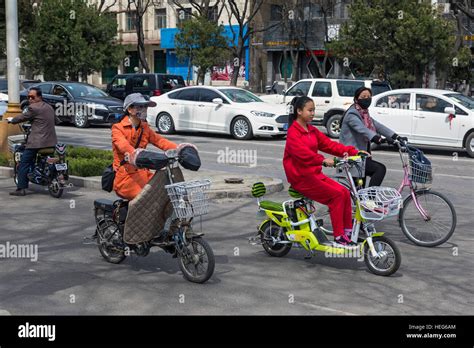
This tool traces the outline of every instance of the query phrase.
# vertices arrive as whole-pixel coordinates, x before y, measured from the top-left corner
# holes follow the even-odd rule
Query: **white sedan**
[[[250,92],[241,88],[231,87],[192,86],[186,87],[150,99],[158,104],[157,106],[148,108],[147,119],[149,123],[156,126],[159,133],[170,134],[176,131],[191,131],[230,134],[240,140],[250,139],[254,136],[265,136],[284,137],[286,133],[286,125],[288,121],[286,106],[266,103]]]
[[[410,88],[394,90],[374,96],[369,110],[372,117],[379,121],[399,134],[408,137],[410,143],[429,146],[465,149],[470,157],[474,157],[474,99],[456,92],[446,90]]]

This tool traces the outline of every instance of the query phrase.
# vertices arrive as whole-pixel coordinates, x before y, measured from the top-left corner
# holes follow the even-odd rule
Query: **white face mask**
[[[136,115],[141,121],[147,122],[147,115],[146,111],[144,112],[137,112]]]

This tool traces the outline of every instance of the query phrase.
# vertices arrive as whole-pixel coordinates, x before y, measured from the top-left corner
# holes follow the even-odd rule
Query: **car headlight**
[[[249,111],[254,115],[260,117],[274,117],[275,115],[276,114],[270,113],[259,111]]]
[[[103,104],[97,104],[93,103],[95,104],[88,104],[88,107],[93,110],[101,110],[108,111],[109,109]]]
[[[103,110],[108,111],[109,109],[108,107],[103,104],[94,104],[94,109],[99,110]]]

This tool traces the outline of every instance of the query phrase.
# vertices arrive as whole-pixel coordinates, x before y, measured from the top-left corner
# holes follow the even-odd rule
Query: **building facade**
[[[177,60],[174,38],[178,31],[177,27],[180,21],[188,20],[192,17],[191,13],[193,9],[189,1],[180,1],[182,9],[170,0],[153,0],[143,17],[143,26],[145,49],[145,55],[151,72],[177,74],[186,79],[188,75],[188,62]],[[89,77],[87,82],[97,85],[106,85],[117,73],[131,73],[141,71],[137,46],[137,36],[135,27],[133,6],[128,11],[128,0],[107,0],[111,7],[108,11],[116,15],[118,27],[118,42],[125,46],[125,56],[120,66],[105,68],[99,73]],[[238,27],[235,18],[230,21],[226,10],[222,11],[221,16],[217,19],[220,7],[213,6],[210,19],[223,25],[225,36],[232,41],[233,36],[230,25],[238,32]],[[234,67],[230,63],[222,67],[216,67],[209,77],[225,83]],[[248,44],[247,43],[245,59],[240,68],[239,82],[249,79],[249,68],[250,64]],[[191,79],[195,78],[194,69],[191,70]],[[216,1],[211,1],[210,6],[215,5]],[[239,5],[243,6],[243,0]]]

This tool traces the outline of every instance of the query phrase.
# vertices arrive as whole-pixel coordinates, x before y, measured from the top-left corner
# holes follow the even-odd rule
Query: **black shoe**
[[[84,237],[83,242],[83,244],[95,244],[97,243],[98,235],[97,230],[94,234],[89,237]]]
[[[26,196],[26,190],[24,189],[18,189],[14,191],[9,193],[10,195],[15,196]]]

